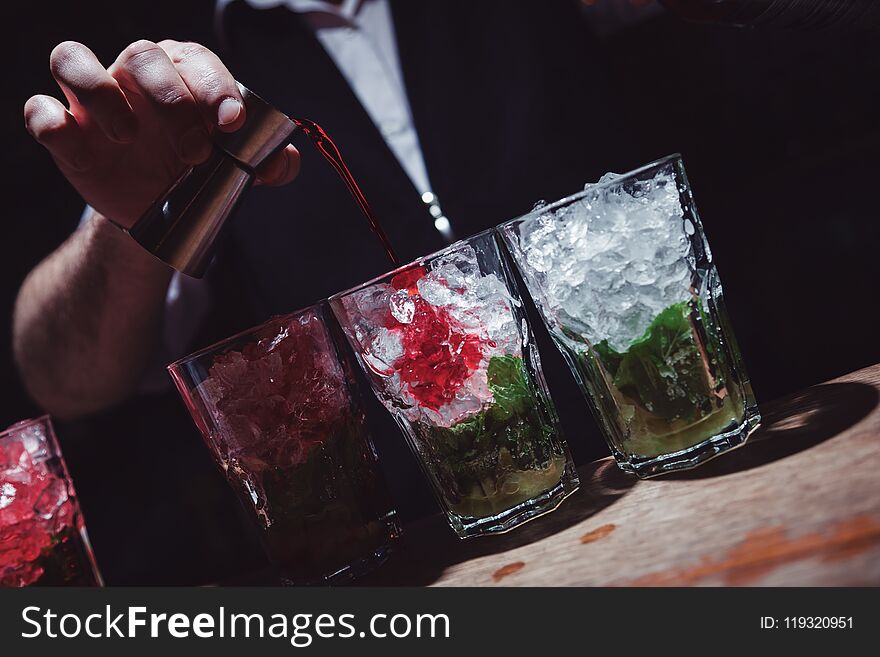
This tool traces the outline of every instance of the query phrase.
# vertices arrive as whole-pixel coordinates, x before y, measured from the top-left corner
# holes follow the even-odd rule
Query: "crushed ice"
[[[402,273],[406,280],[402,290],[391,284],[378,284],[351,294],[341,300],[348,318],[347,329],[361,347],[361,357],[369,369],[379,377],[383,400],[391,409],[403,412],[410,421],[425,420],[436,425],[449,426],[481,410],[493,400],[487,377],[488,362],[494,356],[510,354],[520,356],[523,342],[519,321],[512,308],[520,303],[512,298],[504,281],[493,273],[482,274],[476,251],[468,245],[433,261],[429,271]],[[437,367],[450,367],[449,359],[465,358],[464,345],[479,342],[481,355],[478,362],[446,397],[444,403],[433,409],[417,398],[418,392],[403,379],[412,380],[412,371],[401,377],[401,367],[419,367],[411,355],[405,357],[405,339],[412,343],[414,333],[437,328],[435,323],[448,321],[448,331],[440,332],[439,344],[426,343],[425,348],[431,350],[435,347],[449,356]],[[420,313],[430,313],[427,325]]]
[[[674,177],[671,172],[661,172],[652,179],[625,185],[612,183],[621,176],[611,173],[602,176],[598,183],[585,185],[587,191],[595,188],[595,193],[520,226],[519,246],[526,276],[538,293],[540,303],[552,322],[580,334],[593,343],[606,339],[618,351],[626,350],[633,341],[642,336],[652,320],[665,308],[690,298],[691,268],[689,264],[690,242],[683,228],[684,215]]]

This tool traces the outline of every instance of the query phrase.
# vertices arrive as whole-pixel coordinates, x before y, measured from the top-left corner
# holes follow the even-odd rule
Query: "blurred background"
[[[625,159],[629,169],[671,152],[682,152],[725,288],[726,301],[760,403],[880,361],[877,318],[879,212],[876,189],[880,174],[880,43],[877,32],[743,28],[688,22],[651,0],[572,0],[601,44],[612,86],[625,113]],[[83,204],[42,148],[23,129],[22,105],[32,93],[60,94],[47,68],[52,46],[67,38],[85,42],[108,65],[129,42],[139,38],[192,40],[212,44],[213,0],[129,2],[7,3],[0,11],[7,30],[6,83],[0,124],[6,155],[6,216],[2,232],[3,255],[0,259],[0,426],[40,413],[19,384],[10,351],[10,319],[16,291],[27,272],[75,229]],[[125,501],[108,504],[113,491],[112,462],[84,437],[68,438],[61,434],[62,445],[81,496],[98,557],[111,583],[130,582],[124,555],[109,550],[115,514],[125,513]],[[180,568],[204,568],[204,572],[169,573],[169,581],[192,581],[223,575],[222,553]],[[177,549],[175,529],[161,527],[161,517],[153,517],[155,531],[166,535],[169,553]],[[208,456],[199,454],[201,469],[193,477],[215,477]],[[164,455],[156,455],[156,467],[166,467]],[[571,148],[590,149],[590,143],[574,143]]]

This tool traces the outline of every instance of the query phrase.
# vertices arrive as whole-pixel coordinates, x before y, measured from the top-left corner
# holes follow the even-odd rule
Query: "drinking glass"
[[[269,321],[171,364],[168,369],[196,424],[224,474],[259,527],[269,559],[278,569],[284,584],[338,583],[364,573],[384,561],[400,530],[377,461],[350,366],[338,348],[339,330],[328,319],[326,304],[319,304]]]
[[[74,489],[49,417],[19,422],[0,433],[0,587],[49,586],[102,586],[103,582],[97,567]]]
[[[430,482],[453,529],[461,538],[506,531],[529,519],[552,510],[578,486],[578,479],[542,374],[539,357],[516,288],[493,232],[487,231],[331,298],[330,302],[378,398],[395,417]]]
[[[752,390],[725,308],[720,281],[696,208],[680,155],[672,155],[624,175],[609,174],[582,192],[543,207],[498,228],[548,328],[589,401],[620,467],[643,477],[692,467],[743,443],[761,420]]]

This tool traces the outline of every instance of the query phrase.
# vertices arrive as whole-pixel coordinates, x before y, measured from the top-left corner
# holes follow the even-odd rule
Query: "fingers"
[[[38,95],[29,99],[24,106],[25,127],[39,143],[46,147],[58,162],[78,171],[84,171],[92,165],[92,155],[87,146],[85,136],[75,117],[57,99],[42,95]]]
[[[214,126],[225,132],[232,132],[240,128],[245,122],[245,108],[235,79],[222,62],[212,51],[196,43],[165,40],[158,44],[175,65],[181,78],[186,84],[197,104],[207,125]],[[285,149],[269,158],[258,170],[258,183],[272,185],[281,185],[292,181],[298,174],[300,166],[300,154],[294,146],[288,145]]]
[[[165,40],[158,44],[166,53],[176,67],[180,76],[190,91],[198,106],[207,125],[214,126],[225,132],[233,132],[242,126],[245,120],[244,105],[235,79],[218,57],[210,50],[196,43]]]
[[[84,45],[73,41],[68,41],[60,44],[54,48],[50,56],[50,70],[71,104],[71,112],[80,119],[84,118],[80,105],[107,137],[118,142],[127,142],[134,138],[137,126],[133,112],[117,82],[100,63],[92,51]]]
[[[199,44],[166,40],[158,44],[141,39],[127,47],[107,71],[90,50],[78,42],[64,42],[54,49],[50,58],[50,69],[70,102],[70,112],[58,101],[46,96],[34,96],[25,104],[25,118],[28,129],[55,157],[75,169],[88,168],[92,158],[87,137],[95,126],[112,141],[129,142],[141,131],[143,139],[166,134],[179,158],[189,164],[197,164],[207,159],[213,149],[208,132],[215,127],[228,133],[239,129],[245,122],[245,108],[236,80],[215,54]],[[299,151],[289,145],[268,159],[258,170],[258,182],[279,186],[297,177],[300,166]]]
[[[166,52],[153,42],[142,40],[130,45],[122,52],[111,68],[112,74],[127,92],[129,88],[151,104],[163,122],[163,126],[179,156],[186,163],[197,164],[207,159],[211,151],[211,145],[207,131],[202,121],[196,101]]]
[[[257,179],[259,183],[270,185],[282,185],[291,182],[298,175],[300,168],[300,154],[296,148],[291,145],[287,145],[285,149],[273,155],[262,164],[257,171]]]

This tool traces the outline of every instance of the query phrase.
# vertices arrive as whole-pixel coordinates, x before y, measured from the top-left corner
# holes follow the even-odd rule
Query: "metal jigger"
[[[239,88],[244,101],[246,116],[245,125],[234,133],[214,132],[212,138],[216,148],[206,162],[188,169],[145,213],[128,232],[144,248],[178,271],[193,277],[201,277],[210,263],[217,238],[255,179],[255,169],[268,157],[285,146],[297,126],[294,122],[239,83]]]

